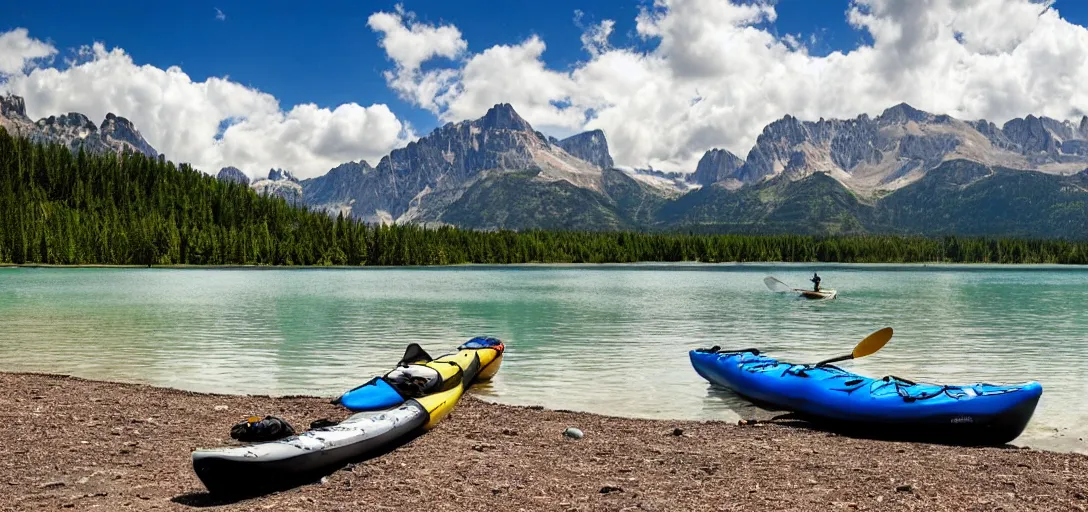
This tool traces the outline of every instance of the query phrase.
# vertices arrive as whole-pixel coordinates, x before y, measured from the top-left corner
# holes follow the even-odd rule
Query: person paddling
[[[821,279],[816,272],[814,272],[814,276],[809,280],[814,283],[814,291],[819,292],[820,290],[820,285]]]

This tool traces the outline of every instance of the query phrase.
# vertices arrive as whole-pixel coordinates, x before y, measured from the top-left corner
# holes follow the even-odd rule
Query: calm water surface
[[[880,327],[893,326],[896,336],[880,353],[843,366],[873,376],[891,375],[943,383],[1042,381],[1045,393],[1033,420],[1016,444],[1088,453],[1088,283],[1088,269],[1061,267],[979,267],[799,265],[619,265],[317,270],[0,269],[0,370],[68,373],[90,378],[143,382],[199,391],[262,394],[317,394],[332,397],[392,367],[408,342],[418,342],[434,355],[448,351],[473,335],[490,334],[508,341],[507,357],[495,381],[475,391],[494,401],[652,418],[733,420],[750,412],[744,402],[705,383],[690,367],[687,350],[714,345],[732,348],[756,347],[783,359],[805,363],[848,353],[859,340]],[[806,285],[813,269],[819,270],[825,287],[840,290],[834,301],[807,301],[768,291],[761,279],[771,274],[797,287]]]

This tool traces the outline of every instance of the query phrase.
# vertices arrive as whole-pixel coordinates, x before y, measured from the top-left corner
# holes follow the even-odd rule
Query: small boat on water
[[[794,292],[799,293],[800,297],[807,299],[818,300],[827,300],[834,299],[837,295],[837,291],[833,289],[815,290],[811,290],[791,287],[785,283],[771,276],[766,276],[764,280],[765,285],[772,291],[780,293]]]
[[[893,376],[876,379],[856,374],[829,364],[808,365],[783,362],[761,354],[759,350],[723,351],[715,348],[689,351],[691,363],[697,373],[712,384],[730,389],[757,404],[794,413],[801,418],[847,433],[863,437],[969,445],[999,445],[1008,443],[1020,435],[1032,417],[1042,392],[1042,384],[1032,381],[1008,385],[976,384],[962,386],[919,383]]]
[[[394,370],[344,394],[333,402],[351,404],[361,410],[338,424],[312,429],[283,439],[240,446],[200,449],[191,453],[194,472],[212,494],[244,494],[301,483],[334,470],[350,461],[390,449],[416,434],[433,428],[450,413],[466,389],[475,382],[493,377],[501,364],[504,343],[494,338],[474,338],[460,346],[458,352],[433,359],[415,343],[411,344]]]
[[[836,289],[815,291],[799,289],[798,291],[801,297],[808,299],[819,300],[827,300],[835,298],[837,295]]]

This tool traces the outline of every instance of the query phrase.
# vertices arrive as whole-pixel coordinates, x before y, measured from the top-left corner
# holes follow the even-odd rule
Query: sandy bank
[[[857,440],[788,426],[639,420],[491,404],[466,395],[450,418],[433,430],[392,453],[337,471],[324,482],[234,503],[219,503],[206,494],[191,468],[189,456],[194,448],[231,444],[229,426],[250,414],[279,414],[301,430],[318,418],[342,419],[348,414],[321,398],[280,398],[207,395],[153,387],[30,374],[0,373],[0,420],[6,429],[0,468],[0,510],[322,510],[458,511],[463,510],[941,510],[1085,510],[1088,506],[1088,456],[1016,449],[964,448]],[[582,440],[565,439],[561,432],[570,425],[586,432]]]

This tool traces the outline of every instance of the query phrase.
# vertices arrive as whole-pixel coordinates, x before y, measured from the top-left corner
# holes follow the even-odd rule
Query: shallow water
[[[418,342],[435,356],[475,335],[492,334],[509,343],[503,367],[493,383],[477,388],[489,400],[648,418],[736,420],[748,407],[729,393],[712,388],[691,370],[687,350],[715,345],[731,348],[757,347],[778,358],[806,363],[847,353],[867,334],[886,325],[895,328],[895,338],[878,354],[843,365],[858,372],[945,383],[1041,381],[1046,389],[1030,426],[1016,442],[1041,448],[1088,453],[1088,380],[1088,268],[1034,266],[728,265],[651,265],[471,267],[392,269],[221,270],[123,269],[0,269],[0,370],[68,373],[90,378],[135,381],[199,391],[264,394],[318,394],[332,397],[391,367],[409,342]],[[761,279],[771,274],[796,287],[805,286],[814,268],[820,271],[824,287],[840,291],[833,301],[810,301],[768,291]]]

